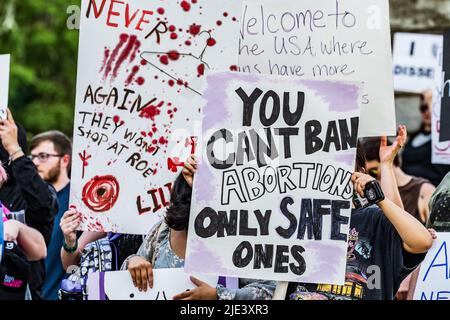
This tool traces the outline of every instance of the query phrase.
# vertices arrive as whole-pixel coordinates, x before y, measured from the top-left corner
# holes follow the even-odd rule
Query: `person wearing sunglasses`
[[[404,149],[402,156],[402,169],[406,174],[427,179],[435,186],[439,185],[446,173],[450,171],[450,165],[444,165],[434,164],[431,162],[432,152],[432,118],[433,94],[431,90],[429,90],[422,93],[420,108],[422,119],[421,127],[417,132],[412,134],[410,139]]]

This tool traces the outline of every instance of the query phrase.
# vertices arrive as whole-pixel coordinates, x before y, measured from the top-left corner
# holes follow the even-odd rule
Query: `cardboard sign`
[[[189,275],[184,272],[183,268],[173,268],[169,269],[153,269],[154,283],[152,289],[148,288],[147,292],[140,292],[133,284],[131,276],[129,271],[119,271],[100,273],[90,273],[88,277],[88,300],[172,300],[174,296],[187,290],[191,290],[196,287],[191,281]],[[214,287],[218,284],[218,277],[210,276],[199,276],[198,279],[205,282]]]
[[[7,117],[6,109],[8,108],[9,85],[10,63],[10,55],[0,55],[0,119],[6,119]]]
[[[239,53],[239,65],[241,71],[246,72],[300,77],[308,79],[354,81],[365,82],[361,110],[360,137],[386,135],[391,136],[396,134],[396,130],[389,17],[389,5],[387,0],[369,0],[365,1],[353,0],[316,0],[294,1],[289,0],[269,1],[245,1],[241,23]]]
[[[205,103],[203,110],[203,146],[199,167],[195,176],[190,216],[186,264],[185,269],[190,272],[256,279],[321,283],[343,284],[346,262],[347,242],[353,190],[350,173],[354,171],[361,93],[361,87],[353,83],[333,82],[240,73],[217,73],[207,76],[208,86],[203,96]]]
[[[420,271],[414,295],[414,300],[450,300],[450,233],[438,233],[436,241],[435,239],[432,247],[428,252],[425,259],[420,266]]]
[[[82,230],[145,234],[161,217],[169,201],[172,183],[182,169],[184,160],[195,150],[197,138],[194,128],[200,116],[200,105],[197,101],[204,82],[204,76],[213,69],[225,70],[234,69],[237,63],[238,31],[239,27],[235,12],[240,12],[241,4],[237,1],[223,1],[223,5],[213,2],[192,3],[184,1],[108,0],[83,0],[79,52],[73,159],[70,203],[82,212]]]
[[[442,43],[443,39],[442,35],[403,33],[396,33],[394,37],[394,52],[393,50],[394,62],[393,70],[394,76],[394,89],[398,91],[414,93],[421,93],[427,89],[431,89],[435,86],[436,76],[440,77],[441,69],[438,64],[441,58],[442,50]]]
[[[444,81],[443,88],[440,115],[440,121],[439,142],[445,142],[450,145],[450,51],[450,30],[446,30],[444,35],[443,66]]]

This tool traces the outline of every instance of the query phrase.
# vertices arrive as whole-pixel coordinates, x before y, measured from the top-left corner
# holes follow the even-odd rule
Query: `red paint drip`
[[[133,51],[131,55],[130,60],[129,62],[132,63],[135,59],[138,51],[141,45],[141,42],[140,41],[136,41],[134,50]]]
[[[165,12],[164,8],[158,8],[157,10],[158,14],[163,15]]]
[[[174,32],[170,34],[170,38],[173,40],[177,39],[178,37],[178,35]]]
[[[232,65],[231,67],[230,65],[230,70],[233,71],[238,71],[238,66],[236,65]]]
[[[123,34],[120,36],[120,40],[119,42],[111,54],[109,59],[106,65],[104,76],[104,79],[107,79],[106,78],[113,68],[113,63],[114,63],[117,56],[122,47],[128,39],[128,35],[127,34]]]
[[[181,4],[180,4],[184,11],[187,12],[189,11],[191,7],[189,3],[186,1],[182,1]]]
[[[128,77],[125,83],[126,87],[127,86],[131,83],[132,83],[133,80],[136,75],[139,71],[140,70],[139,66],[134,66],[131,73]]]
[[[113,117],[113,121],[114,123],[118,123],[120,121],[120,117],[116,115],[116,116]]]
[[[203,64],[198,65],[197,69],[198,75],[199,77],[204,75],[205,67],[206,66],[202,63]]]
[[[150,105],[142,110],[139,115],[140,117],[150,119],[153,121],[155,121],[155,117],[161,114],[160,108],[164,103],[162,100],[157,106],[151,105]]]
[[[136,83],[141,86],[145,83],[145,79],[143,77],[139,77],[138,79],[137,77]]]
[[[170,79],[168,82],[168,85],[172,87],[174,86],[174,80]]]
[[[140,63],[143,67],[144,66],[147,65],[147,61],[143,59],[142,59]]]
[[[199,34],[201,29],[201,25],[196,25],[195,23],[193,24],[189,27],[189,33],[194,36],[198,35]]]
[[[109,48],[105,48],[104,53],[104,58],[101,69],[100,70],[101,73],[104,69],[106,65],[108,58],[110,54],[110,50]]]
[[[167,53],[169,59],[175,61],[179,59],[180,58],[180,54],[176,50],[172,50]]]
[[[186,39],[185,44],[186,46],[190,46],[191,45],[191,41],[187,40]]]
[[[219,21],[216,21],[217,26],[221,26],[222,25],[222,21],[218,20]]]
[[[134,47],[137,39],[138,38],[134,35],[132,35],[129,39],[129,40],[126,47],[124,49],[118,59],[114,69],[113,72],[113,79],[117,78],[118,72],[123,62],[127,59]]]
[[[169,61],[168,60],[168,56],[166,55],[164,55],[160,57],[160,62],[165,65],[168,65]]]
[[[207,41],[207,45],[210,46],[214,46],[216,44],[216,40],[213,38],[209,38]]]
[[[175,32],[176,31],[176,27],[174,25],[170,25],[168,29],[169,29],[170,32]]]

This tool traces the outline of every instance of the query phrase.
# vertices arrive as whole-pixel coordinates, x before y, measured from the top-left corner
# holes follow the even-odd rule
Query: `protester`
[[[3,222],[3,233],[2,237],[5,242],[5,247],[0,265],[0,300],[24,300],[28,291],[28,287],[30,267],[28,261],[38,261],[46,257],[46,245],[43,237],[37,230],[33,229],[18,221],[8,219],[7,216],[10,212],[4,205],[0,203],[0,209]],[[0,163],[0,190],[7,180],[7,175],[2,165]]]
[[[31,158],[36,167],[41,178],[54,187],[57,193],[59,209],[55,217],[51,238],[45,263],[46,275],[43,287],[43,298],[46,300],[58,300],[58,291],[61,281],[66,274],[61,262],[60,248],[64,238],[59,224],[62,216],[68,209],[70,192],[70,182],[69,175],[71,163],[72,144],[69,138],[61,132],[57,131],[48,131],[33,137],[30,144]]]
[[[450,165],[444,165],[432,164],[431,160],[432,154],[432,116],[433,94],[431,90],[428,90],[421,95],[421,104],[420,109],[422,116],[422,123],[419,131],[413,134],[406,145],[402,156],[403,160],[402,169],[406,174],[427,179],[435,186],[439,185],[446,173],[450,171]]]
[[[430,211],[430,215],[429,222],[427,226],[436,230],[436,232],[450,232],[450,172],[449,172],[435,191],[432,196],[429,205]]]
[[[381,176],[381,185],[389,185],[393,187],[386,192],[384,200],[380,201],[377,205],[359,209],[352,209],[348,246],[346,276],[346,283],[343,287],[323,284],[304,284],[290,283],[287,298],[293,300],[392,300],[401,282],[424,258],[426,253],[432,244],[432,237],[424,226],[408,213],[401,208],[401,202],[398,192],[393,168],[389,168]],[[365,173],[365,156],[361,145],[357,149],[356,171],[352,176],[355,190],[362,198],[367,184],[375,179]],[[393,145],[384,149],[390,167],[395,156],[401,148],[402,132]],[[368,283],[372,272],[378,272],[375,283]]]
[[[6,120],[0,120],[0,159],[4,164],[7,173],[9,178],[7,182],[0,190],[0,201],[13,212],[18,212],[24,210],[26,223],[30,227],[34,228],[40,232],[44,238],[46,245],[50,243],[51,234],[53,226],[53,220],[58,208],[56,193],[53,187],[42,180],[32,162],[25,154],[27,151],[27,143],[25,129],[19,124],[16,125],[11,112],[8,108]],[[41,299],[41,289],[45,275],[45,269],[44,260],[31,263],[31,273],[30,286],[32,298],[37,300]]]
[[[147,286],[153,288],[153,269],[166,268],[180,268],[184,267],[192,191],[193,176],[197,167],[197,163],[193,155],[186,162],[182,174],[176,180],[172,189],[170,202],[165,219],[152,228],[136,255],[130,256],[121,268],[130,270],[134,285],[141,291],[147,291]],[[194,300],[268,300],[272,298],[276,285],[275,281],[262,281],[246,279],[239,279],[240,289],[230,289],[218,284],[215,288],[196,278],[191,277],[191,281],[197,286],[196,288],[176,295],[173,299]]]
[[[393,162],[394,173],[398,188],[405,211],[411,214],[424,225],[426,224],[429,216],[429,210],[428,205],[435,188],[430,181],[422,178],[412,176],[405,173],[401,168],[401,160],[399,155],[397,154]],[[380,154],[385,146],[385,143],[380,145],[380,138],[370,138],[364,140],[363,146],[366,156],[366,163],[365,168],[367,173],[375,178],[380,179],[380,168],[384,166],[385,164],[384,160],[380,162]],[[406,137],[401,140],[405,141]]]

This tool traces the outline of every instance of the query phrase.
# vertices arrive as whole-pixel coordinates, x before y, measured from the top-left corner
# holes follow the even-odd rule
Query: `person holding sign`
[[[286,298],[292,300],[392,300],[401,282],[424,258],[426,253],[432,244],[432,237],[424,226],[416,219],[404,210],[398,192],[392,163],[395,156],[401,148],[401,139],[404,129],[401,128],[399,136],[394,144],[389,148],[385,148],[385,156],[388,161],[390,168],[385,168],[381,176],[381,186],[389,185],[392,187],[386,190],[386,197],[377,203],[378,207],[372,206],[352,210],[350,232],[348,240],[346,275],[345,285],[341,286],[322,284],[306,284],[290,283]],[[375,178],[365,174],[365,155],[360,144],[357,151],[356,170],[351,177],[356,193],[363,197],[367,196],[366,189],[375,183]]]
[[[152,229],[136,255],[130,256],[121,267],[130,271],[134,284],[141,291],[147,291],[147,287],[153,288],[153,268],[183,268],[186,251],[187,235],[192,192],[193,177],[197,167],[196,157],[191,156],[186,162],[181,175],[176,180],[172,189],[170,206],[168,207],[165,220],[161,221]],[[268,300],[272,299],[276,284],[276,281],[262,281],[247,279],[240,279],[240,289],[231,289],[218,284],[215,288],[191,276],[191,281],[198,287],[193,290],[183,292],[173,297],[173,299],[194,300]]]

